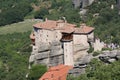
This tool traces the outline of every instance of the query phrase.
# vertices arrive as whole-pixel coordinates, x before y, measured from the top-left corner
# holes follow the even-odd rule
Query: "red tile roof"
[[[67,21],[60,20],[56,21],[52,20],[47,20],[47,18],[45,22],[41,22],[34,25],[33,26],[33,27],[45,29],[58,29],[63,33],[73,33],[71,32],[78,33],[82,33],[86,34],[91,32],[95,29],[92,27],[86,26],[85,24],[81,24],[80,28],[76,28],[75,29],[76,25],[65,22]],[[62,27],[58,26],[59,23],[63,23],[64,25]]]
[[[75,28],[75,32],[73,33],[82,33],[86,34],[91,32],[95,29],[92,27],[86,26],[85,24],[81,24],[80,28]]]
[[[34,25],[33,26],[33,27],[45,29],[58,29],[62,31],[60,32],[69,33],[70,33],[74,31],[74,28],[76,25],[65,22],[62,20],[55,21],[51,20],[46,20],[45,22],[41,22]],[[65,24],[61,27],[58,26],[59,23],[63,23]]]
[[[76,25],[71,24],[67,23],[66,23],[65,27],[62,27],[61,32],[64,33],[70,33],[74,32],[74,29]]]
[[[69,66],[61,64],[62,65],[60,65],[53,67],[52,67],[38,80],[66,80],[67,75],[69,70],[73,68],[72,66]]]
[[[33,26],[37,28],[49,29],[53,29],[56,28],[57,24],[57,22],[52,20],[46,20],[48,21],[38,23],[34,25]]]

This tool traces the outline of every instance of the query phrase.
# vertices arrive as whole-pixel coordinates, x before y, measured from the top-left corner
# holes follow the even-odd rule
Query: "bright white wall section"
[[[74,45],[78,44],[82,44],[86,46],[89,46],[88,42],[86,41],[88,41],[87,36],[88,35],[75,34],[73,34],[73,37]]]
[[[74,65],[73,58],[73,42],[71,41],[69,42],[63,42],[64,46],[64,64],[67,65]]]

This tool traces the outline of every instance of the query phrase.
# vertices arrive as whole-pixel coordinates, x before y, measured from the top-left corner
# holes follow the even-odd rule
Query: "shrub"
[[[93,56],[97,56],[102,53],[99,51],[95,51],[93,54]]]
[[[37,80],[47,71],[47,67],[44,65],[36,65],[32,66],[32,67],[30,71],[30,73],[28,79],[31,80]]]

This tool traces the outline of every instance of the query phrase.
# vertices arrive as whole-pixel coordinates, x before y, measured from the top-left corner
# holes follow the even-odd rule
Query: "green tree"
[[[30,71],[29,78],[27,79],[32,80],[37,80],[47,71],[47,67],[44,65],[36,65],[32,66],[32,69]]]

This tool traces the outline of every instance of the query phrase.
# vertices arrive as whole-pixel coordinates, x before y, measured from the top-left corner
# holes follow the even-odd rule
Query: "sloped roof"
[[[38,80],[66,80],[67,75],[69,70],[73,68],[72,66],[69,66],[61,64],[62,65],[60,65],[53,67],[52,67]]]
[[[86,34],[91,32],[95,29],[92,27],[86,26],[85,24],[81,24],[80,28],[75,28],[75,32],[73,33],[80,33],[83,34],[81,33]]]
[[[61,29],[61,32],[64,33],[70,33],[74,32],[74,25],[70,24],[66,24],[66,26]]]
[[[34,25],[33,26],[33,27],[45,29],[51,29],[49,30],[57,29],[61,31],[63,33],[72,33],[72,32],[80,34],[87,34],[93,31],[95,29],[92,27],[86,26],[85,24],[81,24],[80,28],[74,28],[77,26],[75,24],[71,24],[66,22],[67,21],[61,20],[56,21],[52,20],[46,20],[45,22],[41,22]],[[65,24],[61,27],[57,24],[61,23]]]
[[[62,20],[55,21],[53,20],[46,20],[45,22],[41,22],[34,25],[33,26],[33,27],[45,29],[58,29],[62,31],[60,32],[68,33],[72,33],[74,30],[74,28],[76,25],[65,22]],[[59,23],[63,23],[65,24],[61,27],[58,26]]]
[[[37,28],[49,29],[53,29],[57,27],[57,22],[52,20],[46,20],[48,21],[38,23],[34,25],[33,26]]]

